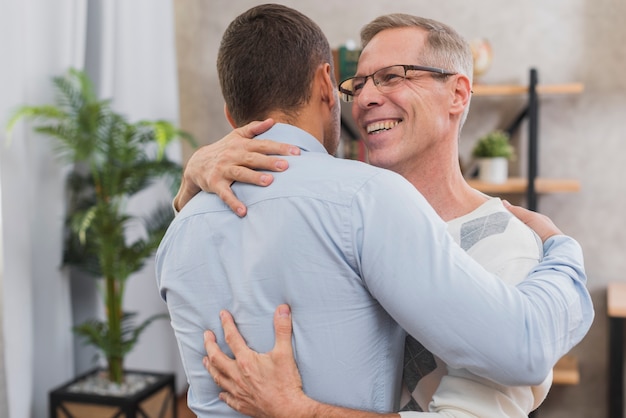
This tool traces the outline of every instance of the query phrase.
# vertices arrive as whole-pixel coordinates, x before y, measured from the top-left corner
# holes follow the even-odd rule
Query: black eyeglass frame
[[[339,83],[338,88],[342,95],[342,99],[347,102],[352,102],[355,96],[355,92],[346,89],[342,87],[346,82],[359,78],[358,79],[364,79],[363,86],[367,83],[367,79],[371,78],[375,86],[379,89],[380,81],[375,79],[376,73],[394,67],[403,67],[404,71],[404,81],[407,77],[407,71],[423,71],[445,76],[449,76],[459,74],[456,72],[451,72],[441,68],[427,66],[400,64],[393,65],[381,68],[371,74],[364,76],[354,76],[345,79]]]

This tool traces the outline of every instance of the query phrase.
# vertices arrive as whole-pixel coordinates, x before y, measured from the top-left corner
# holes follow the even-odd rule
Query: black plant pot
[[[126,418],[176,418],[177,414],[176,408],[175,375],[130,370],[125,372],[126,376],[133,375],[140,377],[147,377],[151,379],[144,387],[128,395],[121,394],[117,395],[106,395],[75,390],[78,384],[86,379],[103,372],[99,369],[95,369],[51,391],[49,395],[50,418],[109,418],[113,417]]]

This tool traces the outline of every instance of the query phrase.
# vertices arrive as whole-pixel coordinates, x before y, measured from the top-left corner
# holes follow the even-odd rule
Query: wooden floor
[[[177,417],[180,418],[196,418],[195,414],[187,407],[186,397],[186,393],[181,395],[180,395],[177,400]]]

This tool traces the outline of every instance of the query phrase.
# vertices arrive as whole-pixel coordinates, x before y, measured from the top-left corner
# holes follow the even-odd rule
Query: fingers
[[[274,349],[267,353],[261,354],[249,349],[238,330],[231,314],[226,311],[219,312],[226,342],[235,356],[235,360],[228,358],[218,347],[213,333],[208,330],[205,334],[205,347],[208,356],[204,358],[205,367],[211,374],[217,385],[223,389],[219,396],[221,400],[237,411],[247,416],[254,416],[258,418],[283,417],[292,417],[307,398],[302,389],[302,381],[296,365],[291,344],[292,334],[292,322],[290,307],[284,304],[277,307],[274,316],[274,324],[276,339]]]
[[[290,307],[285,304],[277,306],[274,317],[275,341],[274,351],[292,355],[292,321]]]
[[[264,121],[255,121],[237,129],[218,141],[200,148],[194,152],[186,164],[180,189],[174,201],[175,208],[179,210],[196,194],[201,190],[217,194],[238,216],[245,216],[247,212],[245,205],[236,197],[231,188],[232,182],[238,182],[252,184],[260,186],[268,186],[273,182],[273,176],[268,172],[280,172],[288,169],[288,162],[278,156],[287,155],[300,155],[300,147],[268,140],[258,139],[251,139],[265,132],[275,124],[271,118]]]
[[[248,169],[263,170],[275,172],[282,172],[289,167],[288,161],[277,156],[283,155],[287,156],[300,155],[301,151],[299,147],[266,139],[254,139],[243,142],[241,150],[233,149],[232,160],[240,163],[240,165],[229,165],[231,171],[228,173],[232,179],[239,181],[260,185],[268,185],[258,181],[253,177],[247,178],[242,176],[253,174]]]
[[[246,141],[245,147],[246,151],[267,155],[300,155],[300,151],[299,147],[293,145],[267,140],[260,139],[253,141]],[[234,131],[241,137],[250,139],[262,134],[272,127],[275,123],[273,119],[269,118],[263,121],[254,121]],[[249,167],[262,168],[270,170],[276,165],[277,161],[285,161],[276,158],[272,158],[266,167],[259,166],[252,164],[248,165]]]
[[[244,126],[235,130],[240,133],[241,136],[248,138],[252,138],[265,132],[272,127],[275,123],[273,119],[269,118],[263,121],[255,121],[251,122]]]
[[[205,331],[204,336],[204,345],[207,356],[203,357],[203,364],[205,368],[211,375],[218,386],[224,383],[222,376],[227,375],[227,370],[230,363],[235,363],[226,354],[222,352],[216,341],[215,335],[210,331]]]
[[[221,392],[219,395],[220,400],[224,402],[231,408],[243,415],[250,416],[254,416],[258,418],[262,418],[266,416],[252,408],[248,408],[247,403],[240,400],[228,392]]]
[[[205,331],[204,336],[204,345],[207,356],[203,360],[206,370],[213,374],[212,370],[221,365],[228,362],[227,360],[232,360],[222,351],[217,343],[215,335],[210,331]]]
[[[272,140],[259,138],[246,143],[246,150],[250,152],[254,152],[266,155],[281,155],[285,156],[296,155],[300,155],[301,151],[299,147],[290,144],[277,142]]]
[[[279,172],[286,170],[289,166],[286,160],[267,154],[296,155],[300,153],[300,148],[268,140],[250,140],[244,144],[244,154],[240,157],[241,165],[229,165],[221,171],[220,166],[216,164],[215,178],[210,179],[208,183],[214,185],[210,188],[240,217],[247,215],[247,208],[236,196],[230,187],[234,181],[263,187],[268,186],[273,182],[274,178],[271,174],[260,170]]]
[[[224,333],[225,341],[230,348],[235,358],[238,358],[251,351],[246,344],[245,341],[239,332],[234,322],[232,315],[228,311],[224,310],[220,312],[220,317]]]
[[[230,358],[221,350],[216,341],[215,335],[210,331],[205,331],[204,336],[204,344],[207,356],[203,357],[203,364],[205,368],[211,375],[216,385],[220,387],[226,392],[231,392],[237,390],[237,382],[240,376],[239,366],[237,365],[237,361]]]
[[[301,150],[297,147],[289,144],[281,143],[269,140],[256,140],[246,142],[246,150],[250,152],[255,152],[267,155],[299,155]],[[234,131],[241,137],[251,139],[262,134],[271,128],[275,123],[273,119],[269,118],[263,121],[254,121]]]
[[[553,236],[562,234],[561,230],[554,224],[550,218],[540,213],[534,212],[519,206],[512,205],[507,201],[503,201],[506,208],[514,215],[537,233],[543,243],[549,238]]]
[[[247,212],[247,208],[235,195],[230,187],[221,187],[217,189],[216,193],[223,202],[234,212],[240,217],[246,216]]]

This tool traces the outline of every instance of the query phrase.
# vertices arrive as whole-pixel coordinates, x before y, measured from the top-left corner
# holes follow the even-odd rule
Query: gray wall
[[[448,0],[444,2],[417,0],[396,0],[391,4],[370,0],[348,0],[329,2],[314,0],[280,1],[296,8],[314,19],[326,33],[332,46],[337,47],[348,39],[358,40],[360,27],[378,15],[394,12],[405,12],[438,19],[451,25],[467,38],[485,37],[491,42],[494,52],[493,65],[480,81],[487,83],[527,83],[529,67],[538,68],[540,83],[582,82],[586,86],[583,94],[572,96],[545,96],[541,100],[539,173],[542,177],[573,178],[581,181],[581,193],[547,195],[539,199],[539,210],[552,218],[562,230],[578,239],[585,252],[589,283],[596,307],[596,320],[588,336],[574,351],[580,359],[582,382],[579,386],[554,387],[541,409],[541,418],[574,417],[589,418],[606,416],[607,345],[606,284],[612,281],[623,281],[625,239],[621,220],[626,210],[626,189],[621,172],[626,152],[626,129],[622,123],[626,110],[626,79],[622,74],[626,64],[625,35],[626,2],[622,0],[533,0],[522,2]],[[249,0],[174,0],[176,10],[181,118],[182,127],[193,132],[201,142],[211,142],[230,131],[223,115],[223,105],[215,70],[215,61],[220,37],[230,20],[246,9],[262,2]],[[461,141],[462,157],[466,158],[475,139],[484,132],[507,124],[524,103],[522,98],[484,98],[474,98],[470,116]],[[523,146],[526,139],[523,132],[516,141]],[[517,165],[525,163],[523,152]]]

